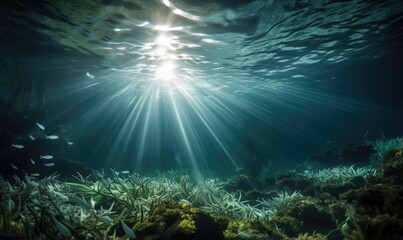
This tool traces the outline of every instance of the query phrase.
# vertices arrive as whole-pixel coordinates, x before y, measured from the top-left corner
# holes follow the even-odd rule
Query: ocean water
[[[36,106],[35,93],[39,92],[41,82],[45,82],[46,96],[44,104],[48,116],[39,122],[54,128],[62,125],[66,137],[74,142],[74,158],[97,167],[110,167],[141,171],[159,168],[185,167],[194,170],[235,168],[252,159],[259,161],[299,162],[329,142],[336,146],[360,140],[368,130],[374,139],[382,132],[389,137],[400,136],[402,129],[400,121],[402,112],[401,95],[401,1],[349,2],[317,1],[208,1],[204,3],[157,1],[97,1],[43,2],[18,1],[13,3],[4,3],[2,18],[2,101],[9,101],[19,82],[32,85],[31,108]],[[16,98],[15,107],[23,105],[24,97],[22,92]]]
[[[401,200],[401,182],[389,179],[398,178],[403,145],[403,2],[398,0],[376,1],[284,0],[205,0],[95,0],[45,1],[18,0],[0,2],[0,155],[2,179],[0,237],[75,239],[97,239],[102,236],[126,237],[144,239],[278,239],[292,237],[303,239],[370,239],[403,239],[396,222],[380,227],[373,236],[369,230],[375,223],[362,220],[378,215],[366,215],[364,199],[373,195],[364,191],[380,183],[398,192],[388,193]],[[44,196],[25,208],[26,219],[35,219],[34,227],[6,212],[16,208],[19,185],[30,186],[26,193]],[[155,214],[166,216],[149,205],[177,210],[181,220],[172,228],[144,227],[143,221],[170,223],[165,218],[156,221]],[[35,211],[53,202],[62,209],[80,208],[93,214],[62,218],[61,210]],[[227,217],[227,224],[210,235],[199,229],[216,221],[217,216]],[[76,225],[93,226],[98,220],[103,231],[74,230]],[[401,221],[401,208],[383,214]],[[130,198],[123,194],[136,186],[144,186]],[[245,222],[254,220],[263,225],[257,230]],[[103,213],[98,207],[109,208],[113,201],[117,207]],[[211,219],[205,223],[200,219],[200,211]],[[111,182],[117,188],[111,192],[105,192]],[[9,227],[5,222],[7,218],[14,219]],[[96,185],[104,187],[92,193]],[[321,198],[328,193],[334,198]],[[376,206],[388,206],[383,201]],[[149,203],[157,195],[159,200]],[[388,160],[397,163],[391,167]],[[290,216],[297,219],[291,224]],[[83,222],[72,221],[79,217]],[[297,209],[291,214],[287,209]]]

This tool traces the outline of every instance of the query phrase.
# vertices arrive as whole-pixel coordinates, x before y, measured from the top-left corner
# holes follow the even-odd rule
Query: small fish
[[[129,171],[125,170],[127,171],[122,171],[121,174],[129,174],[131,172]]]
[[[70,141],[68,141],[67,144],[69,145],[73,145],[74,143]]]
[[[32,165],[35,165],[35,161],[31,158],[30,160],[31,160]]]
[[[119,221],[121,222],[121,225],[124,231],[129,238],[134,239],[136,238],[136,236],[132,229],[130,229],[123,221]]]
[[[53,221],[57,230],[61,233],[61,235],[67,238],[71,237],[71,235],[72,235],[70,231],[67,227],[57,220],[52,216]]]
[[[48,160],[53,159],[53,156],[51,155],[43,155],[45,156],[40,155],[40,159],[44,159]]]
[[[72,193],[68,195],[70,200],[75,202],[76,204],[80,206],[84,209],[91,209],[91,205],[83,198],[78,197],[76,194]]]
[[[213,211],[213,208],[208,206],[204,206],[200,208],[204,210],[206,211],[211,212]]]
[[[18,170],[18,167],[16,165],[12,164],[10,164],[13,169]]]
[[[99,221],[106,223],[110,223],[114,221],[108,216],[103,216],[99,218]]]
[[[59,138],[57,135],[48,135],[50,136],[45,136],[46,139],[55,140]]]
[[[88,77],[92,79],[94,79],[95,76],[87,72],[86,75]]]
[[[180,198],[179,203],[183,203],[188,205],[192,205],[191,202],[187,201],[189,200],[183,199],[181,199]]]
[[[44,164],[44,166],[50,167],[56,165],[53,163],[48,163]]]
[[[33,135],[31,134],[30,133],[29,138],[34,141],[35,139]]]
[[[45,130],[45,127],[41,124],[37,122],[36,123],[36,124],[38,127],[39,128],[42,130]]]
[[[23,145],[17,144],[12,144],[11,146],[18,149],[22,149],[25,147]]]
[[[38,173],[31,173],[33,174],[29,174],[34,177],[39,177],[41,175]]]

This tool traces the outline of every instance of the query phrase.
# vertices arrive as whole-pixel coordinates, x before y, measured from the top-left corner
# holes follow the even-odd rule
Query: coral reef
[[[349,191],[343,195],[347,202],[355,206],[354,218],[356,227],[351,233],[351,239],[401,239],[403,235],[403,208],[401,204],[403,200],[403,158],[399,153],[402,149],[395,149],[392,153],[390,158],[385,160],[381,167],[380,174],[369,179],[367,185],[363,188]]]
[[[403,234],[403,209],[400,204],[403,199],[403,148],[398,148],[385,153],[380,169],[369,167],[342,166],[319,170],[303,170],[299,169],[275,176],[264,178],[252,177],[241,171],[234,177],[227,180],[207,179],[197,181],[189,175],[178,172],[166,172],[142,176],[137,174],[123,174],[112,169],[107,172],[94,171],[85,177],[79,173],[66,181],[59,180],[56,174],[41,179],[26,175],[22,177],[14,176],[12,180],[4,178],[0,180],[0,239],[124,239],[131,238],[151,240],[158,239],[192,240],[257,239],[399,239]]]

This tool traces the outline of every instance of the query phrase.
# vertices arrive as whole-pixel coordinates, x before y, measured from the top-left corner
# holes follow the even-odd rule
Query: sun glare
[[[157,79],[167,81],[165,80],[170,80],[174,78],[175,76],[175,71],[176,67],[174,63],[170,61],[168,62],[166,62],[159,66],[156,71],[156,75]]]

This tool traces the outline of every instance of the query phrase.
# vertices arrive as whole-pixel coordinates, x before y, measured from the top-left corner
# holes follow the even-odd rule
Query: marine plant
[[[276,212],[282,209],[284,209],[288,207],[296,201],[301,199],[304,197],[303,196],[300,192],[296,191],[291,194],[289,194],[286,192],[282,192],[278,194],[278,196],[268,200],[263,199],[258,201],[259,205],[263,207],[263,212],[265,212],[266,213],[265,220],[270,220],[270,217],[276,214]]]
[[[129,238],[137,235],[136,229],[141,229],[142,224],[148,224],[160,214],[166,211],[166,206],[172,206],[182,219],[175,225],[175,229],[184,229],[179,232],[189,234],[195,231],[193,219],[189,213],[188,207],[212,216],[224,217],[238,221],[257,221],[268,222],[273,214],[280,208],[287,207],[289,203],[303,196],[297,192],[290,194],[283,192],[273,199],[261,199],[257,205],[250,205],[248,201],[243,200],[240,192],[228,192],[224,190],[222,182],[216,179],[206,179],[202,181],[196,181],[188,175],[177,176],[168,178],[162,175],[148,176],[141,176],[137,174],[125,175],[112,170],[108,174],[104,172],[95,172],[91,175],[85,177],[79,174],[75,176],[76,181],[62,182],[57,179],[57,174],[41,179],[37,179],[27,176],[22,179],[15,177],[13,184],[4,179],[0,179],[0,236],[12,236],[22,238],[29,238],[33,236],[52,239],[52,235],[58,238],[91,238],[100,239],[106,237],[116,237],[126,234]],[[165,234],[178,232],[167,229],[160,227]]]
[[[373,141],[367,141],[368,144],[372,145],[375,151],[370,157],[370,162],[372,166],[377,167],[378,167],[382,164],[385,159],[387,154],[392,151],[395,150],[402,149],[403,147],[403,137],[395,137],[397,138],[387,139],[380,139]]]
[[[371,167],[357,167],[353,166],[341,166],[319,170],[306,170],[298,175],[300,175],[317,180],[321,182],[336,182],[341,183],[346,181],[347,179],[359,176],[364,177],[364,178],[368,176],[376,174],[376,169]]]

